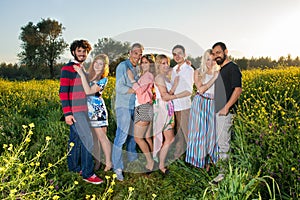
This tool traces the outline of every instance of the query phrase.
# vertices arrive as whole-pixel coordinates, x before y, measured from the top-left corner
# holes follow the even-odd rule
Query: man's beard
[[[76,54],[74,57],[74,59],[80,63],[81,63],[85,61],[85,59],[83,60],[79,60]]]
[[[224,53],[223,60],[221,57],[217,57],[222,59],[218,60],[216,58],[216,62],[218,65],[222,65],[223,64],[227,57],[226,53],[225,55]]]

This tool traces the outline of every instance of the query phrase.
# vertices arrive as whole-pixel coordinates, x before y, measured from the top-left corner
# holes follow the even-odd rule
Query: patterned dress
[[[195,166],[200,168],[204,168],[206,163],[207,164],[211,162],[215,163],[218,159],[217,152],[218,154],[218,149],[216,141],[215,116],[215,103],[213,99],[214,97],[214,84],[202,95],[197,92],[192,102],[190,113],[188,129],[188,139],[186,157],[186,162],[190,163]],[[208,82],[213,76],[206,74],[204,84]]]
[[[106,77],[96,82],[92,82],[91,81],[90,86],[94,86],[92,85],[96,84],[101,88],[99,92],[98,92],[93,95],[88,96],[87,99],[88,110],[88,114],[90,121],[91,127],[96,128],[108,126],[108,115],[104,100],[103,101],[102,94],[102,93],[108,81],[108,80]]]
[[[171,129],[174,127],[174,106],[172,101],[167,101],[167,102],[162,100],[158,89],[156,85],[154,83],[155,93],[156,93],[156,97],[155,101],[153,105],[153,110],[154,114],[153,119],[153,158],[157,160],[157,155],[161,148],[163,143],[163,131]],[[168,91],[171,89],[172,85],[168,82],[166,82],[167,89]]]

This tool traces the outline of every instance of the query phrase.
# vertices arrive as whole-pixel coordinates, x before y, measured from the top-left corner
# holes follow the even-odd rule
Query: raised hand
[[[84,74],[84,73],[81,67],[77,65],[73,65],[74,70],[80,75],[80,76]]]

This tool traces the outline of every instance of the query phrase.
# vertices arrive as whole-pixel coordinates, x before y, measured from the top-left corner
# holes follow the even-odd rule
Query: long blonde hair
[[[109,59],[107,55],[105,54],[100,54],[96,56],[95,56],[92,63],[91,62],[90,66],[88,70],[88,80],[91,81],[93,81],[90,79],[94,79],[93,78],[97,80],[99,80],[103,78],[108,76],[109,72]],[[94,66],[93,68],[95,62],[97,61],[95,60],[99,60],[103,61],[104,65],[104,67],[102,73],[98,74],[96,78],[95,77],[96,71],[95,73]]]
[[[204,53],[201,59],[201,63],[200,66],[197,70],[199,71],[199,74],[200,80],[203,80],[205,77],[206,72],[207,74],[208,69],[206,65],[206,63],[210,55],[212,55],[212,49],[207,49]]]
[[[168,63],[169,66],[170,64],[170,58],[167,56],[163,54],[160,54],[156,56],[155,61],[155,69],[157,73],[157,75],[160,71],[159,67],[162,62],[163,59],[167,59]]]

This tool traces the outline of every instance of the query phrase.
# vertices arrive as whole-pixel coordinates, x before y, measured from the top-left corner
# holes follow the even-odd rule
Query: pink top
[[[152,102],[153,92],[152,94],[152,89],[154,82],[154,77],[152,73],[148,72],[147,72],[141,76],[137,83],[134,83],[132,88],[135,90],[138,103],[141,104],[145,104],[149,102]]]

